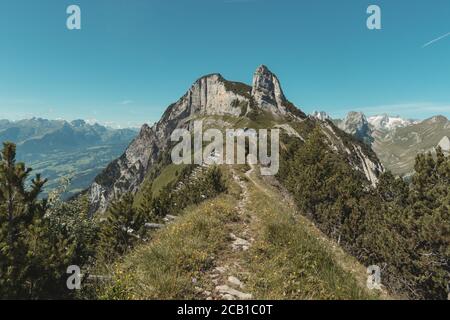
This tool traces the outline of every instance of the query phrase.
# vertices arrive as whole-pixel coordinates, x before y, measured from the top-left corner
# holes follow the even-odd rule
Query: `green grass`
[[[229,264],[235,260],[226,261],[239,253],[231,252],[229,234],[244,227],[243,221],[249,221],[249,232],[255,240],[248,251],[243,252],[239,262],[245,271],[245,291],[252,294],[255,299],[374,299],[379,297],[365,289],[365,268],[323,236],[307,219],[296,214],[295,209],[279,191],[255,177],[248,178],[242,173],[249,168],[245,166],[236,166],[236,171],[248,185],[249,195],[246,215],[238,215],[237,203],[242,196],[240,187],[234,180],[228,170],[224,170],[228,189],[227,193],[206,201],[196,206],[191,206],[182,211],[176,221],[153,234],[151,240],[138,246],[114,265],[109,267],[113,279],[98,290],[98,298],[103,299],[190,299],[205,298],[196,291],[195,286],[203,287],[210,281],[208,276],[219,260]],[[171,169],[167,169],[167,178]]]
[[[320,238],[318,231],[304,219],[297,219],[292,208],[287,205],[285,200],[268,190],[264,192],[255,188],[251,193],[251,205],[258,214],[258,219],[253,229],[260,231],[256,241],[249,253],[248,265],[250,269],[250,277],[247,283],[247,288],[259,299],[273,299],[277,300],[286,299],[295,300],[302,299],[333,299],[371,299],[375,297],[364,288],[361,279],[365,276],[363,268],[347,255],[330,251],[331,243],[325,244]],[[343,269],[342,264],[346,264],[352,269],[357,271],[361,277],[357,281],[357,276]]]
[[[183,164],[181,165],[169,164],[163,168],[160,174],[152,181],[147,177],[142,184],[142,186],[152,182],[152,193],[154,197],[158,195],[162,189],[170,183],[176,180],[178,174],[187,166]],[[140,188],[140,190],[136,193],[134,202],[138,206],[141,202],[143,197],[142,192],[146,188]]]
[[[175,180],[177,176],[185,166],[186,165],[179,165],[171,164],[164,168],[163,170],[159,176],[153,181],[152,192],[153,192],[153,196],[157,196],[162,189],[171,182]]]
[[[111,284],[99,290],[101,299],[195,299],[195,285],[192,279],[200,278],[202,274],[213,266],[213,257],[221,250],[227,239],[228,231],[222,226],[231,220],[236,219],[237,215],[234,206],[236,199],[231,195],[223,195],[214,199],[207,201],[196,207],[187,208],[184,215],[180,216],[176,222],[156,233],[151,243],[142,245],[124,258],[123,262],[116,264],[113,269],[113,280]]]

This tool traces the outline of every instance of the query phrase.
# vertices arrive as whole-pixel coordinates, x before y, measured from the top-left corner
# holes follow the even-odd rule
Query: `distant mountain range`
[[[403,176],[409,176],[414,170],[414,160],[417,154],[430,151],[433,152],[435,148],[439,145],[446,153],[450,153],[450,122],[445,116],[437,116],[421,121],[408,119],[404,119],[398,116],[390,116],[385,114],[367,117],[361,112],[349,112],[344,119],[332,119],[327,113],[323,112],[315,112],[311,115],[322,120],[330,120],[341,129],[369,145],[375,151],[385,167],[395,174]]]
[[[76,120],[69,122],[62,120],[50,120],[39,118],[34,118],[18,121],[0,120],[0,142],[9,141],[17,143],[17,157],[19,161],[23,161],[32,168],[34,173],[40,173],[49,180],[46,186],[46,191],[58,186],[61,177],[71,177],[71,183],[66,195],[71,195],[89,186],[95,176],[112,160],[121,154],[138,132],[132,129],[114,129],[97,124],[90,124],[82,120]]]
[[[139,132],[134,129],[113,129],[96,123],[90,124],[83,120],[75,120],[70,122],[62,120],[51,120],[39,118],[33,118],[18,121],[0,120],[0,142],[11,141],[17,144],[18,159],[34,169],[34,173],[40,173],[49,180],[46,186],[46,192],[59,186],[61,177],[71,177],[71,182],[65,196],[69,196],[88,188],[98,174],[112,161],[120,156]],[[419,152],[433,151],[439,144],[445,152],[450,153],[450,122],[445,116],[436,116],[423,121],[404,119],[398,116],[390,116],[385,114],[367,117],[362,112],[349,112],[344,119],[332,119],[325,111],[312,113],[312,117],[323,121],[330,120],[340,129],[352,135],[372,147],[385,167],[397,175],[408,176],[414,171],[414,159]]]

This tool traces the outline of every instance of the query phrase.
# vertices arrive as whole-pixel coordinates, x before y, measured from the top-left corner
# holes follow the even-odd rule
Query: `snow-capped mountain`
[[[435,116],[422,121],[411,120],[385,114],[367,117],[362,112],[349,112],[345,119],[333,119],[332,121],[341,129],[367,144],[375,151],[379,158],[387,169],[398,175],[405,176],[410,175],[414,170],[414,164],[417,154],[427,152],[433,152],[438,144],[446,154],[450,153],[450,122],[445,116]]]
[[[373,142],[372,129],[369,122],[365,115],[361,112],[356,112],[351,111],[347,115],[345,119],[341,121],[336,119],[335,124],[342,130],[352,135],[361,141],[369,145]]]
[[[406,119],[404,119],[398,116],[390,116],[386,114],[381,114],[383,115],[379,115],[368,117],[368,119],[367,120],[374,130],[386,131],[390,131],[395,129],[399,127],[405,127],[409,125],[417,123],[417,122],[412,120]]]
[[[315,111],[310,115],[313,117],[323,121],[327,120],[331,120],[331,118],[328,113],[327,113],[323,111]]]

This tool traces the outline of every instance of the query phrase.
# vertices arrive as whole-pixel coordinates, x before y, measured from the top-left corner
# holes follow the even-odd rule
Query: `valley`
[[[0,120],[0,142],[13,142],[17,144],[17,156],[19,161],[24,161],[32,168],[35,173],[40,173],[49,180],[45,187],[44,196],[54,189],[66,188],[64,196],[66,198],[81,192],[89,186],[97,175],[105,168],[107,164],[119,156],[128,145],[136,133],[133,129],[114,130],[97,124],[89,124],[82,120],[77,120],[70,122],[59,120],[51,120],[35,118],[13,122],[6,120]]]

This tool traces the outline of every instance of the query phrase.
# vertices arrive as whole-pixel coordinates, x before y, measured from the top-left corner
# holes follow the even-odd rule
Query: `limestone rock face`
[[[339,124],[339,128],[344,131],[352,135],[369,145],[373,142],[371,131],[368,120],[364,114],[360,112],[349,112],[343,122]]]
[[[326,112],[322,111],[315,111],[310,115],[313,117],[322,121],[331,120],[331,118]]]
[[[202,78],[195,82],[193,86],[188,91],[175,105],[170,113],[169,119],[179,119],[183,114],[196,115],[230,115],[239,116],[242,111],[238,104],[241,102],[248,102],[248,99],[237,93],[227,90],[226,81],[218,74],[213,74]]]
[[[110,163],[108,167],[97,177],[89,189],[89,194],[91,205],[91,212],[99,211],[103,212],[111,201],[125,192],[135,192],[138,186],[142,181],[149,167],[157,158],[158,151],[164,146],[163,141],[159,139],[154,127],[150,128],[148,125],[144,125],[136,138],[131,143],[122,156]]]
[[[447,153],[449,153],[450,151],[450,141],[449,137],[445,136],[440,140],[438,146],[440,146],[443,151]]]
[[[213,74],[201,78],[194,83],[184,96],[175,103],[168,107],[161,120],[151,127],[146,124],[142,127],[138,136],[134,139],[121,157],[113,161],[95,180],[88,190],[91,206],[91,213],[105,211],[110,202],[126,192],[136,192],[149,169],[157,160],[161,152],[169,147],[171,133],[178,128],[190,128],[190,119],[196,116],[226,115],[237,116],[245,112],[244,108],[250,104],[249,98],[243,93],[232,90],[233,86],[228,83],[220,74]],[[250,88],[246,94],[250,95]]]
[[[262,108],[270,111],[275,114],[286,114],[286,109],[284,106],[286,99],[282,90],[280,83],[278,79],[266,66],[262,65],[256,69],[253,79],[252,96],[258,105]]]
[[[254,74],[252,87],[242,83],[226,81],[220,74],[211,74],[198,79],[178,101],[169,106],[159,121],[152,126],[144,125],[137,136],[131,143],[121,157],[111,162],[105,170],[97,177],[88,190],[92,214],[105,211],[111,202],[127,192],[135,193],[138,189],[149,171],[160,159],[165,152],[170,152],[171,141],[170,137],[175,129],[181,128],[191,130],[194,119],[201,118],[205,125],[224,127],[228,125],[226,119],[220,116],[245,117],[251,110],[264,116],[271,115],[279,122],[279,128],[284,130],[290,135],[303,139],[288,123],[292,121],[312,121],[305,114],[286,99],[284,95],[278,79],[266,66],[259,66]],[[374,169],[378,164],[371,164],[356,157],[358,163],[354,166],[364,171],[370,181],[374,181],[377,174]],[[328,130],[328,134],[333,144],[343,149],[339,136],[333,130]],[[365,154],[361,151],[360,156],[366,159]],[[321,126],[328,125],[324,121]]]

